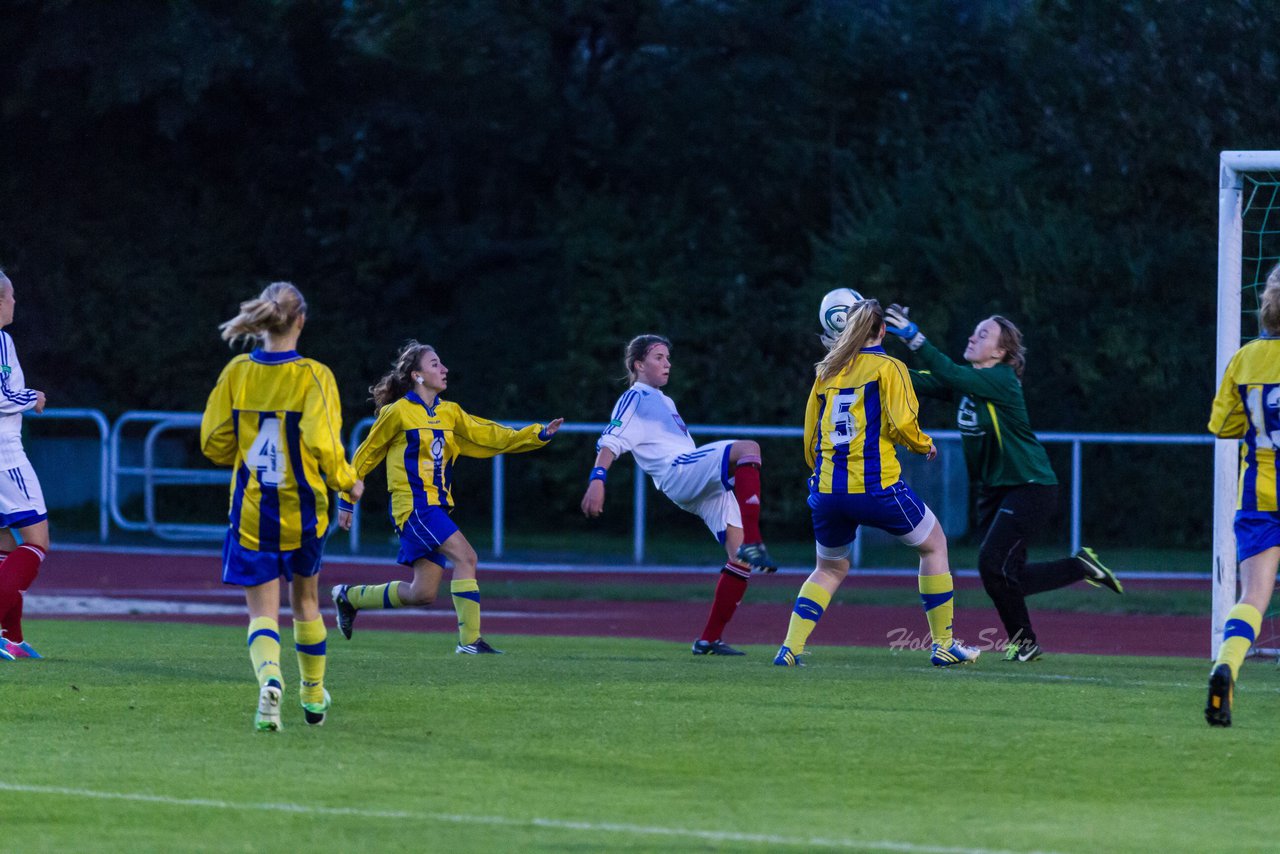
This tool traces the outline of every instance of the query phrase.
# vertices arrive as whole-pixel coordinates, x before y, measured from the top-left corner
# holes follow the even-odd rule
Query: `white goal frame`
[[[1280,172],[1280,151],[1223,151],[1220,156],[1217,309],[1217,350],[1214,393],[1219,386],[1229,361],[1241,344],[1243,220],[1243,200],[1244,174],[1257,171]],[[1222,640],[1226,618],[1238,595],[1237,569],[1233,523],[1237,492],[1239,440],[1216,440],[1214,464],[1213,561],[1213,602],[1210,656],[1215,659]]]

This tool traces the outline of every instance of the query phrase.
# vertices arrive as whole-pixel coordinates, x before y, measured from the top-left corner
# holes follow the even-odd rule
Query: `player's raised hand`
[[[540,432],[540,437],[545,440],[551,438],[560,428],[564,422],[564,418],[556,418],[545,426]]]
[[[917,324],[909,318],[909,308],[892,303],[885,311],[885,320],[887,332],[902,339],[912,350],[918,349],[924,339]]]

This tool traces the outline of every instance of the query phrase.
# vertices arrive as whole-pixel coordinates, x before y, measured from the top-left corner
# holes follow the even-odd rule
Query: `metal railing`
[[[119,528],[128,531],[145,531],[161,538],[171,540],[222,539],[227,525],[162,523],[156,519],[155,487],[159,485],[227,485],[228,476],[225,470],[167,467],[155,465],[155,446],[160,435],[170,429],[199,427],[202,416],[198,413],[159,411],[130,411],[120,416],[111,429],[109,443],[110,477],[109,506],[112,519]],[[127,466],[122,461],[122,438],[125,427],[131,424],[153,423],[144,440],[142,466]],[[143,495],[145,519],[141,521],[128,519],[121,508],[121,477],[141,477],[144,483]]]
[[[1045,432],[1036,435],[1043,444],[1069,444],[1071,457],[1069,501],[1071,551],[1076,553],[1082,546],[1083,486],[1083,446],[1111,444],[1140,445],[1213,445],[1214,436],[1193,434],[1147,434]],[[803,428],[735,425],[689,425],[689,431],[706,440],[721,438],[803,438]],[[505,543],[505,468],[502,454],[492,458],[493,505],[492,510],[492,553],[495,558],[502,557]],[[632,558],[636,564],[644,563],[646,542],[647,477],[637,463],[634,476]],[[600,434],[606,425],[601,423],[565,423],[559,430],[563,433]],[[349,454],[353,456],[363,435],[373,423],[372,417],[356,423],[352,431]],[[357,553],[360,545],[360,513],[357,505],[351,530],[350,550]],[[930,430],[928,434],[936,440],[959,442],[962,434],[953,430]],[[860,565],[861,540],[855,540],[853,560],[855,566]],[[502,422],[510,426],[522,425],[530,422]]]
[[[25,413],[37,422],[57,420],[70,421],[88,421],[97,427],[99,436],[98,514],[99,540],[105,543],[109,538],[108,499],[111,481],[110,458],[108,451],[109,422],[103,413],[97,409],[77,408],[52,408],[38,414],[33,411]]]
[[[225,470],[158,465],[157,448],[161,435],[172,430],[197,428],[201,420],[200,413],[161,411],[133,411],[122,414],[112,425],[98,409],[58,408],[33,417],[37,423],[42,420],[88,421],[96,426],[99,434],[98,514],[99,540],[108,542],[112,521],[120,530],[148,532],[166,540],[221,539],[226,524],[187,524],[164,522],[158,518],[156,487],[164,485],[208,485],[225,487],[229,479]],[[1037,435],[1043,444],[1070,446],[1069,499],[1070,539],[1072,552],[1078,550],[1082,544],[1083,478],[1083,445],[1214,445],[1214,438],[1208,435],[1045,432]],[[502,454],[492,458],[492,555],[501,558],[505,552],[506,510],[506,463]],[[690,431],[707,440],[732,437],[802,439],[802,428],[793,426],[690,425]],[[648,478],[636,463],[632,491],[632,560],[639,565],[646,559]],[[144,519],[127,519],[121,505],[121,478],[142,478]],[[124,428],[138,424],[151,424],[143,441],[141,465],[125,465],[122,451]],[[565,423],[561,433],[598,435],[606,425],[601,423]],[[351,456],[374,421],[370,417],[355,423],[348,443]],[[350,535],[350,551],[359,552],[361,538],[360,514],[357,506]],[[957,430],[929,431],[937,441],[958,442],[961,436]],[[860,556],[855,542],[855,564]]]

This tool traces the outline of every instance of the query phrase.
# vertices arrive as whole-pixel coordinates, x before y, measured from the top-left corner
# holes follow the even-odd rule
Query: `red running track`
[[[63,551],[48,560],[30,594],[41,596],[42,608],[31,617],[180,621],[237,625],[244,622],[240,590],[220,583],[220,559],[204,556]],[[555,580],[574,580],[584,585],[611,583],[680,584],[706,588],[706,599],[698,602],[622,602],[591,600],[533,600],[489,599],[484,610],[485,636],[509,634],[643,637],[688,644],[697,636],[705,620],[716,573],[711,568],[705,577],[638,570],[633,574],[554,574]],[[1192,580],[1169,582],[1132,582],[1131,586],[1200,586],[1207,592],[1205,617],[1138,615],[1121,616],[1032,610],[1039,641],[1048,652],[1207,657],[1209,644],[1208,581]],[[846,588],[864,585],[903,587],[903,607],[833,603],[815,633],[812,646],[839,645],[921,647],[928,635],[912,577],[856,577],[847,580]],[[984,649],[1003,647],[1004,634],[976,578],[959,578],[955,623],[957,636]],[[786,604],[753,604],[750,589],[724,636],[731,643],[778,644],[786,633],[790,610]],[[361,613],[360,629],[451,632],[455,620],[446,595],[430,610]],[[85,609],[84,597],[223,605],[216,614],[100,614]],[[376,583],[409,576],[403,568],[379,564],[329,563],[323,573],[322,588],[339,583]],[[486,571],[481,567],[481,584],[541,577],[530,572]],[[752,585],[798,589],[802,579],[797,575],[757,577]]]

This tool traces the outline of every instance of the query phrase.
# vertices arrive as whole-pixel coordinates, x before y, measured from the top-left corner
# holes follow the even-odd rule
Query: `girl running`
[[[280,666],[280,578],[291,582],[294,639],[300,674],[300,699],[308,725],[322,725],[331,702],[325,686],[326,632],[318,604],[318,579],[328,522],[329,491],[341,489],[359,497],[364,487],[346,458],[341,438],[341,413],[335,379],[327,366],[297,353],[297,344],[306,320],[307,304],[298,289],[288,282],[270,284],[257,298],[241,303],[238,316],[220,325],[222,338],[232,344],[246,338],[258,343],[253,352],[237,356],[225,367],[209,397],[201,424],[201,449],[215,464],[232,466],[229,524],[223,548],[223,583],[243,587],[249,612],[248,649],[260,687],[255,726],[259,731],[277,731],[282,727],[280,707],[284,684]]]
[[[392,513],[400,540],[397,562],[414,570],[412,582],[395,581],[379,585],[338,585],[331,589],[339,630],[349,640],[359,610],[427,606],[435,601],[447,560],[454,567],[450,590],[458,618],[459,634],[456,654],[501,654],[482,638],[476,552],[449,515],[454,506],[451,491],[453,462],[458,456],[489,458],[501,453],[517,453],[544,447],[564,422],[561,418],[515,430],[469,415],[457,404],[439,397],[447,388],[447,371],[434,348],[411,340],[399,351],[393,369],[370,388],[377,418],[352,460],[356,471],[361,478],[385,460]],[[353,506],[345,495],[340,500],[339,525],[349,531]]]

